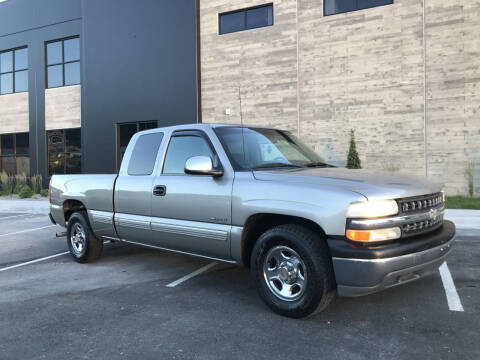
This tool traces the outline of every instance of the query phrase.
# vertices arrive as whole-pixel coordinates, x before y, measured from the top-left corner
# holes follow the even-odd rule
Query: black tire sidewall
[[[258,240],[253,248],[251,260],[251,269],[257,288],[262,299],[271,309],[280,314],[291,317],[298,318],[306,317],[314,312],[326,294],[326,277],[328,274],[324,264],[318,258],[322,256],[317,249],[312,247],[299,239],[297,234],[282,227],[276,227],[265,232]],[[307,287],[304,293],[299,299],[292,301],[285,301],[275,296],[268,287],[264,279],[263,270],[263,263],[268,250],[277,245],[283,245],[289,247],[297,252],[305,264],[307,275]],[[324,240],[318,237],[319,242]]]

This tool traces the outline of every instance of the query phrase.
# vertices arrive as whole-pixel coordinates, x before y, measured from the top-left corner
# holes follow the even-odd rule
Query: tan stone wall
[[[45,91],[45,124],[46,130],[77,128],[81,126],[81,85],[73,85],[75,86],[70,86],[47,89]]]
[[[28,92],[21,92],[23,93],[8,94],[0,96],[0,134],[10,133],[29,132],[29,111]]]
[[[469,163],[475,163],[475,181],[477,195],[480,195],[480,2],[472,0],[428,0],[426,8],[427,102],[427,132],[428,176],[447,182],[450,192],[466,194],[468,186],[465,173]]]
[[[331,162],[340,165],[345,163],[348,146],[348,133],[351,128],[356,130],[359,153],[365,168],[392,170],[417,175],[425,174],[446,184],[448,193],[466,193],[465,168],[469,161],[476,161],[476,186],[480,188],[480,73],[480,23],[479,2],[474,0],[427,0],[426,15],[426,43],[423,28],[423,2],[416,0],[398,0],[392,5],[324,17],[322,0],[274,0],[274,26],[218,36],[218,13],[266,3],[262,1],[202,0],[200,6],[202,116],[204,122],[240,122],[238,92],[241,86],[244,123],[278,127],[296,131],[318,152]],[[224,108],[231,108],[231,116],[224,115]],[[426,74],[428,96],[424,95]],[[427,115],[425,127],[424,109]],[[425,128],[427,138],[424,143]]]

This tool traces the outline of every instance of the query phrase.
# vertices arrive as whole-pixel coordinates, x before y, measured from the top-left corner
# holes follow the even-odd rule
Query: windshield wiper
[[[326,163],[320,162],[313,162],[305,164],[306,167],[336,167],[334,166]]]
[[[282,163],[279,162],[275,163],[267,163],[256,166],[251,169],[256,169],[275,168],[285,167],[292,168],[301,168],[302,166],[285,163]]]

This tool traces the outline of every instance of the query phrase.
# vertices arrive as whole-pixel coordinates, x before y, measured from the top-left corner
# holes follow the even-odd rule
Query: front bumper
[[[384,289],[409,282],[436,271],[443,262],[451,249],[455,234],[455,225],[449,221],[445,221],[442,227],[435,231],[415,238],[410,238],[404,242],[375,248],[358,248],[354,249],[345,242],[341,244],[339,239],[328,239],[332,255],[332,259],[337,285],[337,291],[340,296],[360,296],[380,291]]]

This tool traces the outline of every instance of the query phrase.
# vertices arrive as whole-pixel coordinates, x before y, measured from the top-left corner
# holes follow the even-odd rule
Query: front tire
[[[68,222],[67,233],[67,243],[71,254],[74,260],[80,263],[85,263],[97,260],[101,255],[103,248],[103,241],[97,238],[92,231],[89,223],[87,213],[84,211],[73,213]]]
[[[251,272],[259,294],[262,299],[273,311],[282,315],[294,318],[302,318],[319,312],[326,308],[334,298],[336,291],[332,264],[327,245],[322,237],[302,226],[291,224],[273,227],[260,236],[253,249],[251,257]]]

